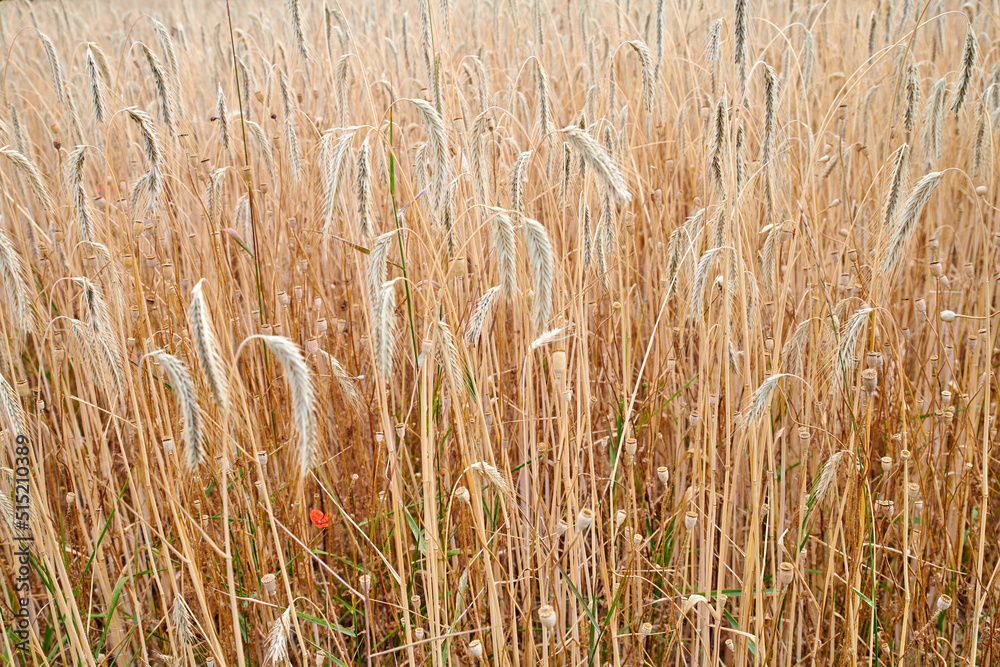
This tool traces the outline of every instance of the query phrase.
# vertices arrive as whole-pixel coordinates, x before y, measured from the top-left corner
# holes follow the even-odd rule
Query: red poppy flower
[[[310,514],[310,519],[315,526],[319,528],[325,528],[329,526],[330,514],[326,513],[326,514],[319,510],[313,510]]]

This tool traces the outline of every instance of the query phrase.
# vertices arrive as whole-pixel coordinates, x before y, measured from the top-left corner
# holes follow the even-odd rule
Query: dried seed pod
[[[615,521],[616,527],[620,527],[626,520],[627,514],[622,508],[616,512]]]
[[[690,532],[694,529],[697,523],[698,515],[694,510],[690,510],[685,513],[685,517],[684,521],[686,530]]]
[[[792,563],[785,561],[780,564],[779,569],[779,580],[783,586],[787,586],[794,580],[794,566]]]
[[[458,486],[455,491],[455,497],[459,500],[467,504],[471,503],[470,502],[471,496],[469,490],[464,486]]]
[[[275,581],[275,575],[270,573],[263,575],[261,582],[267,595],[273,595],[277,592],[277,587]]]
[[[627,438],[625,442],[625,448],[626,452],[630,457],[634,458],[637,450],[637,442],[635,438]]]
[[[862,381],[862,385],[865,391],[870,394],[877,388],[878,373],[873,367],[863,370],[861,375]]]
[[[881,459],[881,467],[884,472],[889,472],[892,468],[893,462],[891,456],[883,456]]]
[[[583,532],[589,529],[593,522],[595,515],[594,511],[588,508],[585,508],[580,510],[576,520],[576,530],[579,532]]]
[[[666,466],[660,466],[657,470],[657,476],[661,482],[665,486],[669,484],[670,475],[669,470]]]
[[[550,605],[542,605],[538,611],[538,616],[539,620],[544,627],[551,630],[556,626],[557,616],[555,609]]]
[[[469,650],[472,655],[476,658],[482,658],[484,651],[483,646],[481,641],[477,639],[473,639],[469,644]]]

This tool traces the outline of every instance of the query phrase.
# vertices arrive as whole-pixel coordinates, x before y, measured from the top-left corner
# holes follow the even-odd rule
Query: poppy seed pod
[[[789,562],[785,561],[780,564],[779,569],[779,579],[782,585],[785,586],[789,585],[794,579],[794,566]]]
[[[694,510],[690,510],[686,512],[684,521],[686,530],[689,531],[693,530],[697,523],[697,514]]]
[[[877,388],[878,373],[873,367],[862,371],[862,385],[867,394],[872,392]]]
[[[567,363],[567,357],[565,352],[561,350],[553,352],[551,359],[551,362],[553,374],[557,382],[561,382],[565,374]]]
[[[957,316],[955,312],[950,310],[943,310],[938,314],[941,320],[946,323],[950,323],[954,321]]]
[[[472,655],[477,658],[481,658],[483,655],[483,646],[480,640],[474,638],[469,644],[469,650]]]
[[[669,470],[666,466],[660,466],[657,470],[657,476],[661,482],[665,486],[669,484],[670,475]]]
[[[583,508],[578,514],[576,522],[576,530],[579,532],[583,532],[589,529],[593,522],[595,514],[590,508]]]
[[[551,629],[555,627],[557,619],[556,610],[550,605],[544,605],[539,608],[538,615],[539,620],[546,629]]]
[[[629,456],[634,458],[637,450],[637,442],[635,438],[628,438],[625,442],[625,448],[626,452]]]

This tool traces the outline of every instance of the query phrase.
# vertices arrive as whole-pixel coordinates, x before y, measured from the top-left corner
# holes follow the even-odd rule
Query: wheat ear
[[[514,226],[510,218],[506,214],[495,210],[491,222],[493,228],[497,262],[500,276],[500,283],[503,289],[504,298],[510,299],[517,289],[516,250],[514,236]]]
[[[229,400],[229,384],[228,373],[222,355],[221,347],[217,339],[209,307],[204,292],[205,279],[203,278],[194,286],[188,314],[194,348],[214,399],[221,409],[227,409]]]
[[[202,463],[204,456],[203,442],[201,436],[201,414],[194,385],[187,367],[180,359],[161,350],[155,350],[149,354],[163,369],[171,388],[174,390],[182,418],[182,436],[186,449],[186,465],[192,470]]]
[[[0,225],[0,280],[2,280],[6,304],[14,325],[22,334],[33,333],[37,332],[37,320],[31,305],[31,293],[28,286],[26,265],[15,249],[4,228]]]
[[[924,207],[943,176],[943,172],[931,172],[923,177],[914,187],[905,203],[883,256],[881,267],[883,274],[892,274],[904,252],[907,244],[913,233]]]
[[[967,96],[975,66],[978,47],[975,33],[970,23],[967,29],[965,44],[962,62],[962,68],[959,80],[959,84],[956,90],[951,109],[957,116],[963,105]]]
[[[1,374],[0,376],[0,404],[16,436],[23,435],[28,436],[27,419],[21,403],[16,391]]]
[[[292,609],[290,605],[274,623],[267,637],[267,644],[264,657],[264,666],[283,667],[290,664],[288,649],[289,638],[291,630],[291,615]],[[292,1],[297,7],[297,2]]]
[[[563,131],[572,148],[583,158],[585,162],[602,180],[613,193],[620,204],[628,204],[631,198],[620,169],[614,163],[605,150],[601,148],[597,141],[585,131],[575,126],[567,126]]]
[[[162,65],[158,57],[145,45],[140,42],[138,44],[146,57],[153,79],[159,101],[161,117],[168,130],[168,134],[172,136],[175,134],[175,123],[172,111],[173,101],[172,93],[169,81],[163,71]]]
[[[487,290],[478,301],[467,326],[465,337],[467,345],[471,347],[475,347],[479,344],[484,326],[494,309],[501,293],[502,286],[494,286]]]
[[[381,288],[374,316],[375,323],[373,341],[375,345],[375,357],[377,369],[383,380],[388,380],[391,376],[397,353],[397,345],[395,325],[396,293],[395,281],[389,281]]]
[[[325,133],[323,137],[323,155],[325,164],[324,177],[324,213],[323,236],[324,241],[329,240],[334,228],[334,215],[336,214],[338,190],[342,179],[342,170],[356,130],[351,127],[343,133],[338,141],[334,144],[332,132]]]
[[[298,0],[288,0],[290,19],[296,47],[303,60],[309,60],[309,50],[306,43],[302,27],[302,21],[300,13]]]
[[[16,172],[28,181],[29,186],[39,206],[47,213],[53,213],[52,201],[42,179],[41,175],[31,160],[20,152],[6,146],[0,149],[0,154],[7,158]]]
[[[285,337],[264,335],[260,337],[285,371],[291,397],[294,426],[298,436],[297,446],[299,475],[300,480],[306,476],[314,464],[317,437],[315,421],[316,397],[308,367],[301,350],[295,343]]]
[[[552,304],[554,273],[554,259],[552,246],[546,228],[539,222],[529,218],[524,218],[522,226],[532,278],[532,286],[534,293],[534,298],[532,302],[532,313],[536,330],[543,331],[549,319]]]
[[[371,234],[369,218],[372,209],[371,190],[371,150],[367,136],[359,151],[357,161],[357,177],[356,181],[359,218],[359,233],[362,239],[367,239]]]

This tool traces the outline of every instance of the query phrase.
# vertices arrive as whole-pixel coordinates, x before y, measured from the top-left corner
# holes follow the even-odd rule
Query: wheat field
[[[325,0],[11,0],[0,3],[0,289],[0,517],[4,664],[88,666],[659,665],[1000,665],[996,364],[1000,233],[996,138],[1000,115],[1000,6],[951,0],[855,2],[672,0]]]

